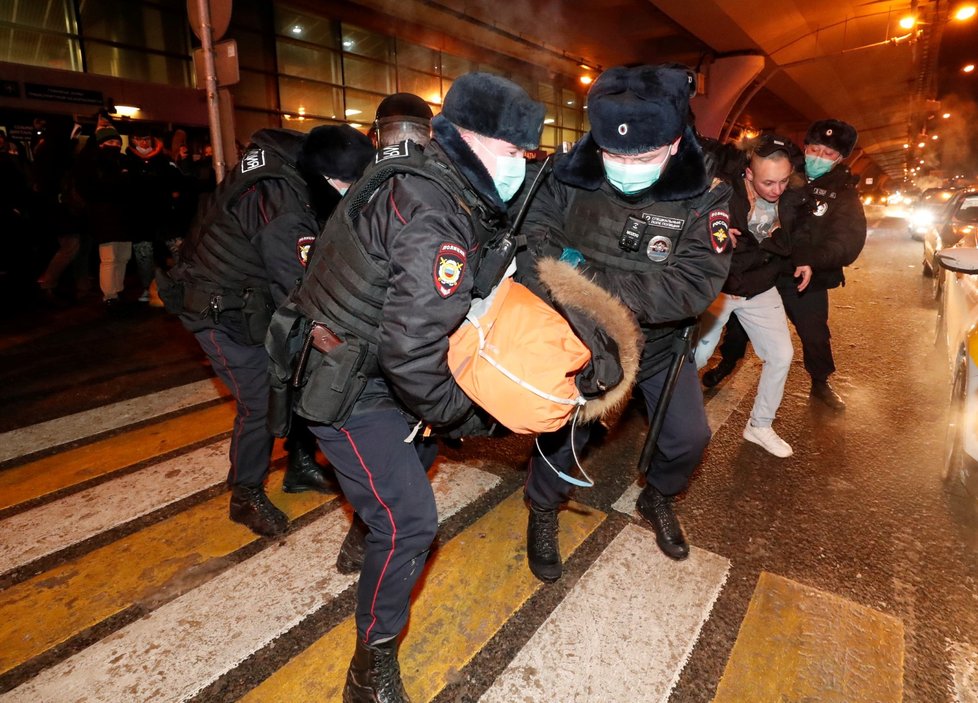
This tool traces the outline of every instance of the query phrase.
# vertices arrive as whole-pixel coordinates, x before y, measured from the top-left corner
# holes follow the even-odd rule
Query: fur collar
[[[455,170],[464,177],[480,197],[496,212],[505,214],[506,208],[487,169],[463,139],[455,126],[442,115],[438,115],[431,122],[433,140],[442,150]]]
[[[703,151],[693,130],[687,125],[677,154],[671,158],[660,178],[650,189],[634,196],[627,196],[614,192],[627,202],[682,200],[700,195],[710,186],[711,180],[708,174]],[[588,190],[598,190],[606,181],[600,149],[589,132],[567,155],[558,159],[554,168],[555,177],[563,183]]]

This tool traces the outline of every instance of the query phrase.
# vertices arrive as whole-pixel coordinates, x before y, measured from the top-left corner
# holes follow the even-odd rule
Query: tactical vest
[[[588,261],[594,262],[604,269],[632,272],[640,272],[666,265],[671,260],[678,241],[691,222],[690,204],[688,200],[655,202],[647,205],[631,205],[616,198],[610,198],[602,189],[590,190],[574,189],[566,220],[566,236]]]
[[[296,307],[306,318],[324,323],[342,338],[351,335],[367,342],[371,358],[377,359],[379,324],[388,285],[388,263],[375,261],[366,250],[356,231],[356,225],[363,209],[381,186],[397,174],[412,174],[432,180],[449,193],[469,216],[480,245],[486,242],[505,222],[493,217],[479,196],[444,162],[426,155],[414,142],[406,141],[382,150],[338,207],[317,240],[303,282],[293,296]]]
[[[280,155],[269,149],[253,146],[245,152],[240,163],[224,179],[207,214],[188,240],[181,252],[181,262],[171,274],[172,278],[205,288],[211,286],[236,293],[249,288],[269,289],[268,274],[259,252],[248,236],[242,233],[234,209],[244,194],[262,180],[275,178],[284,180],[298,192],[306,192],[308,186],[293,164],[282,159]]]

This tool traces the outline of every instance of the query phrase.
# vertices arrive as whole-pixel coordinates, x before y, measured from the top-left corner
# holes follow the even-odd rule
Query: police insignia
[[[827,212],[828,208],[828,203],[823,201],[817,203],[817,205],[813,213],[814,216],[821,217]]]
[[[661,262],[667,259],[671,250],[671,240],[667,237],[661,235],[652,237],[647,247],[647,257],[654,262]]]
[[[405,158],[410,156],[410,151],[406,140],[400,143],[383,147],[380,149],[375,157],[375,163],[379,163],[386,160],[397,158]]]
[[[264,150],[260,149],[246,151],[241,160],[241,173],[245,173],[265,166]]]
[[[465,250],[454,244],[446,242],[441,244],[434,261],[434,281],[436,290],[443,299],[452,295],[458,288],[461,282],[463,273],[466,263],[466,254]]]
[[[298,259],[303,268],[307,267],[312,246],[316,238],[312,236],[304,236],[297,239],[296,251]]]
[[[726,211],[720,210],[715,210],[710,212],[709,217],[709,226],[712,244],[714,251],[719,254],[724,252],[727,248],[729,240],[729,215]]]

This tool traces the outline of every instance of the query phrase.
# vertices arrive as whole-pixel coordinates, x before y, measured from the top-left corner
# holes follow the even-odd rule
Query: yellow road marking
[[[423,585],[411,607],[409,629],[401,645],[400,662],[406,689],[415,703],[429,701],[437,695],[467,662],[472,659],[512,615],[542,586],[526,567],[525,550],[527,516],[521,489],[435,552],[426,570]],[[356,635],[354,620],[349,617],[241,699],[247,703],[266,702],[339,701],[353,649]],[[607,516],[575,503],[560,513],[560,544],[565,560]]]
[[[204,503],[0,592],[0,673],[8,671],[88,628],[136,603],[163,598],[168,591],[179,593],[189,585],[209,578],[221,569],[223,563],[213,561],[229,554],[258,539],[252,532],[228,519],[228,494],[224,493]],[[337,497],[313,492],[288,494],[281,491],[283,471],[271,473],[268,482],[268,495],[292,520]]]
[[[118,470],[165,453],[214,437],[231,429],[235,411],[233,403],[225,403],[143,427],[109,438],[40,459],[21,466],[0,472],[0,510]]]
[[[897,703],[902,700],[903,658],[903,625],[899,619],[845,599],[762,571],[713,703],[777,703],[811,701],[822,703]]]

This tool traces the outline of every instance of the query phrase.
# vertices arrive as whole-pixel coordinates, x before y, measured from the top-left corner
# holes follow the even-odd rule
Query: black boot
[[[290,438],[288,445],[288,464],[283,483],[283,490],[288,493],[298,493],[313,490],[322,493],[334,493],[334,485],[331,480],[331,472],[326,470],[317,463],[315,457],[315,442],[295,441]]]
[[[536,506],[531,500],[529,507],[529,512],[527,534],[527,557],[530,570],[540,580],[546,582],[554,582],[562,576],[562,565],[558,542],[558,515],[556,509],[547,509]]]
[[[836,393],[827,380],[821,381],[817,381],[813,380],[810,395],[811,398],[818,400],[834,411],[840,412],[845,410],[846,405],[842,398]]]
[[[656,541],[661,550],[669,557],[678,560],[686,559],[689,552],[689,547],[680,524],[673,510],[671,498],[663,495],[647,483],[639,496],[636,506],[640,514],[653,526],[656,536]]]
[[[397,655],[398,646],[397,638],[374,645],[367,645],[358,639],[354,655],[349,668],[343,695],[343,703],[410,703],[402,683]]]
[[[231,520],[247,527],[257,534],[264,536],[276,536],[285,532],[288,528],[289,522],[287,516],[269,500],[262,486],[254,487],[235,485],[232,489],[229,514]]]
[[[369,531],[365,523],[355,512],[352,523],[340,549],[336,561],[336,567],[340,574],[351,574],[358,573],[362,568],[366,543],[366,537]]]
[[[702,383],[707,388],[711,388],[717,385],[735,369],[736,363],[723,359],[714,367],[705,372],[702,377]]]

